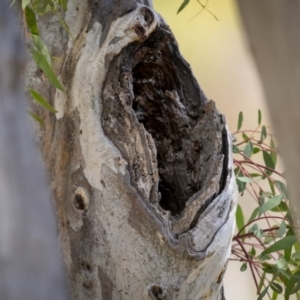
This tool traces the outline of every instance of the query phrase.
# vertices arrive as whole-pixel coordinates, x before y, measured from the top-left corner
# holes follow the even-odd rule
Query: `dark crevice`
[[[154,140],[156,149],[159,178],[158,186],[159,204],[164,210],[170,210],[172,215],[179,216],[184,209],[187,201],[204,186],[205,182],[214,176],[216,169],[215,162],[223,158],[223,154],[225,155],[223,172],[220,183],[220,193],[225,186],[227,173],[227,138],[222,117],[212,104],[208,101],[196,82],[187,63],[181,58],[174,38],[167,27],[159,27],[142,43],[134,43],[123,49],[120,55],[114,59],[112,65],[119,69],[119,76],[109,70],[105,85],[107,99],[104,103],[103,118],[103,126],[107,134],[120,150],[123,156],[129,160],[129,169],[135,186],[139,176],[139,167],[134,163],[135,159],[131,161],[128,149],[128,143],[122,135],[133,130],[124,120],[124,116],[120,117],[121,114],[125,114],[124,99],[121,101],[118,97],[120,85],[126,98],[126,104],[131,106],[136,118],[144,127]],[[192,228],[196,223],[199,216],[211,202],[211,197],[204,203],[191,224]],[[113,113],[118,122],[109,122]],[[134,124],[133,116],[128,116],[130,122]],[[129,91],[124,93],[125,88]]]

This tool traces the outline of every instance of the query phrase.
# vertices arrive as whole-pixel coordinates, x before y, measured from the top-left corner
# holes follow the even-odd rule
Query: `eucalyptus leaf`
[[[262,300],[263,298],[267,293],[269,286],[267,286],[260,294],[258,298],[256,299],[258,300]]]
[[[275,164],[271,156],[268,152],[264,151],[263,152],[263,157],[266,167],[270,168],[264,171],[266,174],[270,175],[274,172],[272,171],[270,171],[273,170],[275,170]],[[272,169],[270,170],[269,169],[270,169]]]
[[[261,125],[262,118],[261,111],[259,108],[258,113],[258,125]]]
[[[286,231],[286,225],[285,220],[282,220],[282,221],[279,227],[278,234],[279,238],[283,237]]]
[[[261,256],[264,256],[273,252],[274,252],[287,249],[292,247],[295,243],[297,240],[298,239],[294,236],[286,236],[286,237],[276,242],[272,245],[266,249],[261,253]]]
[[[241,272],[243,272],[247,270],[247,263],[243,263],[240,269]]]
[[[262,127],[261,135],[259,143],[261,143],[266,139],[267,135],[267,131],[265,126],[262,126]]]
[[[236,224],[239,232],[242,228],[243,228],[245,224],[244,221],[244,217],[243,212],[240,205],[238,203],[236,213]],[[242,229],[244,230],[240,233],[243,234],[245,233],[245,229]]]
[[[261,215],[268,211],[277,206],[281,203],[283,196],[281,195],[277,195],[271,198],[260,207],[259,211],[259,215]]]
[[[237,130],[239,131],[241,129],[243,122],[243,112],[240,112],[238,118],[238,123]]]
[[[65,91],[64,88],[57,78],[51,67],[41,52],[35,50],[31,50],[32,54],[35,61],[39,67],[40,68],[42,69],[44,73],[48,78],[53,85],[57,88],[64,92]]]
[[[47,47],[39,36],[35,35],[31,35],[33,36],[31,37],[36,47],[44,57],[50,66],[51,66],[51,57],[47,48]]]
[[[270,283],[270,286],[272,290],[279,294],[281,294],[283,290],[282,286],[279,284],[273,281],[273,282]]]
[[[188,4],[189,4],[190,0],[184,0],[180,7],[179,8],[177,12],[178,15]]]
[[[27,26],[31,34],[35,35],[39,35],[39,32],[37,23],[35,13],[29,6],[26,6],[25,11],[25,17]]]
[[[244,155],[248,158],[250,158],[252,156],[253,152],[253,145],[251,141],[248,141],[248,142],[244,150]]]
[[[42,95],[35,90],[33,89],[29,89],[29,91],[33,99],[49,111],[55,113],[57,112],[49,103]]]

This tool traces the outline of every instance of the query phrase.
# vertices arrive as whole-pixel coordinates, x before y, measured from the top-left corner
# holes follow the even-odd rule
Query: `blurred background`
[[[177,15],[177,11],[183,0],[154,0],[154,9],[160,13],[170,26],[178,42],[181,53],[191,66],[194,74],[208,98],[214,100],[220,112],[224,114],[231,132],[234,133],[237,129],[238,115],[241,110],[244,114],[243,129],[255,129],[257,122],[257,111],[261,108],[263,124],[269,125],[268,117],[263,97],[263,92],[255,66],[251,55],[234,0],[209,0],[207,7],[212,14],[205,10],[200,13],[201,7],[196,0],[192,0],[186,8]],[[230,261],[225,278],[225,295],[228,300],[252,300],[257,298],[252,277],[249,271],[240,272],[241,263]],[[242,206],[247,220],[255,205],[254,200],[244,196],[238,200]]]

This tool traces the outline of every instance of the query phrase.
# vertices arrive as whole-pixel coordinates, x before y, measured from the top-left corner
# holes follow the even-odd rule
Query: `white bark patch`
[[[130,13],[118,19],[112,23],[107,37],[102,47],[100,49],[99,44],[102,33],[102,29],[100,23],[95,23],[93,27],[86,35],[85,47],[83,47],[81,55],[77,64],[70,93],[72,102],[71,111],[78,107],[81,121],[80,126],[81,133],[80,140],[82,151],[86,165],[84,172],[87,179],[92,186],[101,190],[103,189],[100,172],[102,165],[105,164],[115,172],[121,172],[124,176],[126,163],[119,151],[104,134],[101,123],[101,95],[103,83],[106,75],[106,69],[110,61],[126,46],[131,43],[140,39],[140,36],[133,30],[136,25],[140,26],[145,29],[144,38],[148,36],[156,28],[158,21],[158,16],[148,28],[143,16],[139,11],[144,6],[138,5],[137,9]],[[110,42],[115,38],[119,40],[115,43]],[[60,117],[64,112],[60,111]]]

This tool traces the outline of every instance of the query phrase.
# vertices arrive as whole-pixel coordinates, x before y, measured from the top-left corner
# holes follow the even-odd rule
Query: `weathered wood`
[[[279,152],[283,159],[286,169],[286,174],[291,196],[291,204],[295,210],[294,215],[294,220],[296,225],[298,238],[300,241],[300,202],[298,202],[300,170],[299,166],[300,148],[300,138],[299,134],[300,120],[299,116],[300,106],[300,92],[299,88],[300,68],[300,37],[299,33],[300,23],[299,13],[300,9],[300,0],[291,1],[269,0],[263,1],[255,0],[251,1],[243,0],[239,0],[238,3],[247,34],[249,39],[249,43],[262,81],[267,103],[269,110],[276,137],[280,145]]]
[[[0,35],[1,39],[0,48],[0,266],[0,298],[8,300],[27,299],[39,300],[44,299],[67,299],[67,292],[55,227],[54,213],[39,159],[38,151],[34,143],[33,135],[26,110],[26,103],[23,84],[21,78],[25,65],[25,49],[20,36],[20,29],[17,25],[16,19],[8,5],[8,1],[0,1]]]
[[[46,125],[41,142],[41,147],[52,184],[63,247],[64,258],[74,299],[222,299],[222,281],[229,255],[234,222],[236,195],[235,179],[232,171],[231,140],[224,118],[217,110],[213,101],[209,101],[199,87],[188,65],[180,55],[172,33],[161,17],[148,7],[129,1],[119,2],[109,1],[74,4],[71,0],[65,18],[76,40],[62,38],[62,44],[67,45],[67,49],[61,51],[57,67],[61,79],[67,90],[65,94],[58,91],[52,94],[53,104],[58,111],[56,116],[44,113]],[[41,85],[31,66],[31,83],[37,88],[47,90],[47,85]],[[50,46],[52,39],[46,39]]]

